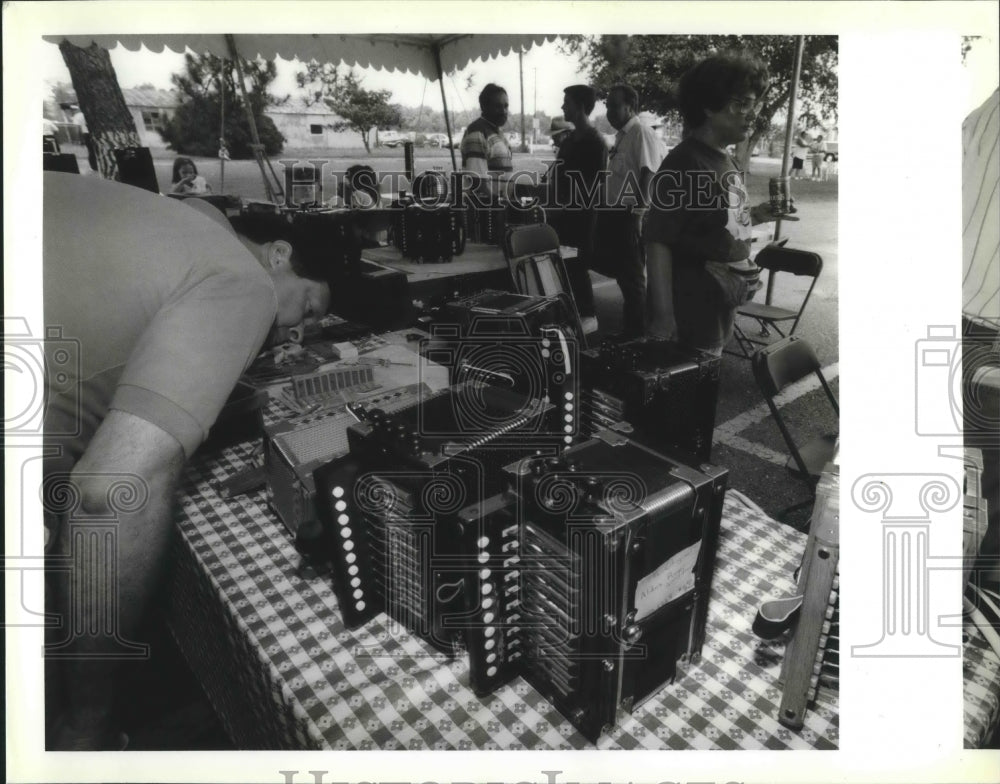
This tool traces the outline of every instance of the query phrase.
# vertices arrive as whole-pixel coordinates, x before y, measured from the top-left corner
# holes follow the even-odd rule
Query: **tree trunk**
[[[114,154],[115,149],[141,146],[141,141],[131,115],[125,103],[108,51],[95,44],[86,49],[74,46],[64,39],[59,47],[71,77],[79,106],[85,118],[99,173],[106,179],[119,179],[117,163]]]
[[[370,154],[369,135],[369,131],[361,130],[360,134],[363,141],[366,153]]]

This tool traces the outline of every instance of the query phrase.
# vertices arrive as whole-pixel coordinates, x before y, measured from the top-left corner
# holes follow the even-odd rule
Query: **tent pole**
[[[224,57],[221,62],[220,73],[220,134],[219,141],[220,147],[219,151],[220,169],[220,192],[225,193],[225,142],[224,138],[225,126],[225,80],[226,60]]]
[[[788,108],[785,135],[784,154],[781,167],[781,177],[786,178],[789,174],[790,156],[795,120],[798,87],[800,78],[804,47],[805,36],[797,36],[792,79],[790,86]],[[771,304],[773,289],[773,276],[768,275],[765,304]],[[780,216],[775,222],[773,240],[776,241],[780,238],[781,222]]]
[[[241,63],[235,44],[235,40],[231,34],[226,34],[226,40],[235,63],[238,77],[238,82],[251,133],[255,158],[260,169],[264,183],[266,195],[269,201],[277,203],[277,199],[264,167],[263,154],[263,147],[260,142],[252,107],[247,95]]]
[[[454,171],[458,171],[453,144],[452,132],[445,92],[443,68],[442,67],[439,44],[434,44],[432,49],[438,73],[438,77],[441,91],[442,102],[448,138],[449,150]]]
[[[523,74],[523,47],[520,47],[518,52],[519,70],[520,99],[521,117],[520,127],[521,133],[521,152],[528,152],[526,140],[525,119],[524,83]]]

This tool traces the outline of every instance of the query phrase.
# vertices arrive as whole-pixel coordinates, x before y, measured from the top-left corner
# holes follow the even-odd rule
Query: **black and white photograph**
[[[1000,754],[1000,651],[998,237],[997,3],[914,3],[911,21],[892,3],[66,3],[5,5],[5,370],[7,749],[12,781],[988,781]]]

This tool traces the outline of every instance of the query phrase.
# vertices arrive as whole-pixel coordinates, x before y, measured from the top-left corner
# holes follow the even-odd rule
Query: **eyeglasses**
[[[736,113],[742,114],[746,114],[753,110],[756,103],[756,99],[735,99],[730,102],[730,106],[734,109]]]

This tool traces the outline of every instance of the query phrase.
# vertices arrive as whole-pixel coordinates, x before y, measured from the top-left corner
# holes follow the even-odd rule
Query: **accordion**
[[[313,473],[315,469],[348,452],[347,428],[358,419],[341,406],[294,420],[284,420],[264,426],[264,464],[271,505],[290,533],[308,532],[311,527],[318,526]],[[386,392],[373,393],[373,384],[363,384],[363,379],[372,380],[372,368],[348,371],[356,378],[343,379],[345,371],[301,380],[302,388],[330,397],[337,393],[345,393],[344,403],[353,391],[358,397],[367,396],[369,405],[392,411],[414,404],[427,390],[426,385],[414,385]],[[354,381],[354,386],[333,387],[330,378],[345,382]]]
[[[582,406],[582,430],[588,434],[624,421],[636,428],[635,436],[656,449],[677,453],[696,462],[710,461],[719,385],[721,359],[696,349],[687,348],[670,341],[633,341],[621,344],[604,343],[600,348],[581,352]]]
[[[519,674],[529,681],[592,742],[615,721],[619,711],[628,712],[675,678],[678,663],[698,657],[704,640],[708,606],[727,472],[705,464],[696,470],[645,447],[614,431],[603,431],[557,456],[527,458],[507,468],[511,490],[462,510],[458,518],[465,555],[468,607],[463,615],[443,621],[465,626],[472,687],[483,696]]]
[[[340,209],[320,209],[316,210],[299,210],[286,213],[283,218],[291,224],[292,242],[297,252],[303,259],[307,267],[320,272],[327,278],[346,277],[357,274],[361,259],[361,241],[352,211]]]
[[[478,205],[474,200],[468,208],[467,221],[469,228],[469,242],[501,246],[504,241],[507,226],[545,223],[546,219],[544,210],[536,204],[525,206],[511,203],[495,204],[487,206]]]
[[[424,397],[419,404],[391,413],[376,409],[348,431],[350,460],[333,461],[313,472],[319,498],[318,507],[329,544],[335,590],[346,626],[353,629],[383,611],[442,651],[453,654],[463,641],[461,628],[445,628],[440,620],[464,607],[465,591],[455,567],[461,550],[453,529],[459,510],[503,489],[503,466],[535,452],[558,454],[558,436],[549,436],[545,424],[550,404],[495,387],[465,384]]]
[[[429,360],[448,368],[452,384],[473,381],[503,387],[532,398],[548,399],[555,406],[553,426],[567,436],[575,436],[577,429],[577,408],[573,405],[578,389],[578,344],[571,326],[572,317],[563,298],[530,296],[493,290],[487,290],[465,298],[447,303],[434,313],[430,327],[431,338],[422,344],[421,353]]]
[[[422,263],[447,262],[464,252],[466,235],[464,211],[445,205],[434,206],[418,204],[410,204],[399,209],[394,227],[394,243],[404,257]]]
[[[807,707],[816,699],[821,687],[839,689],[839,470],[834,463],[825,468],[816,489],[816,496],[802,564],[799,570],[795,596],[766,602],[761,606],[753,625],[754,631],[763,639],[773,639],[791,629],[791,635],[786,648],[780,676],[783,688],[778,718],[783,725],[793,729],[802,728]]]

